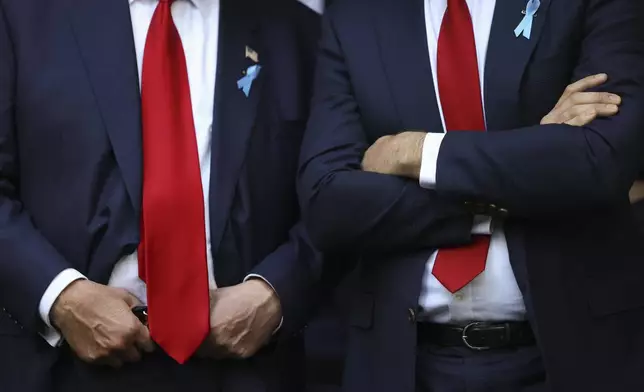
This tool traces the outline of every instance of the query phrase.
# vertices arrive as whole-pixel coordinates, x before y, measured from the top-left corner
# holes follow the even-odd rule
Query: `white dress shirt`
[[[517,321],[525,319],[525,306],[510,264],[509,255],[505,236],[501,226],[493,229],[485,271],[460,291],[454,294],[445,289],[432,273],[437,253],[433,254],[429,259],[423,280],[423,288],[419,302],[423,312],[421,320],[446,324],[462,324],[474,321]],[[467,0],[473,23],[482,93],[484,90],[484,78],[487,50],[496,0]],[[437,100],[440,104],[437,75],[437,47],[441,24],[447,7],[447,0],[425,0],[425,14],[428,48]],[[435,185],[437,157],[444,133],[429,133],[424,144],[420,176],[420,185],[430,189]],[[489,234],[491,218],[476,216],[473,234]],[[445,124],[442,108],[439,103],[439,108],[444,130]]]
[[[209,216],[209,198],[212,126],[213,120],[214,97],[218,50],[220,4],[218,0],[178,0],[173,3],[172,10],[173,19],[181,37],[186,58],[199,158],[204,196],[205,216]],[[140,80],[147,34],[158,0],[129,0],[135,47]],[[61,339],[59,333],[51,327],[49,316],[51,308],[62,291],[75,280],[85,278],[77,271],[69,268],[57,276],[45,292],[40,302],[39,313],[48,328],[43,337],[52,345],[57,345]],[[147,301],[146,285],[139,279],[137,253],[125,257],[116,263],[108,285],[125,289],[137,297],[144,305]],[[210,220],[205,218],[205,226],[207,249],[208,278],[210,287],[215,289],[212,255],[210,249]]]

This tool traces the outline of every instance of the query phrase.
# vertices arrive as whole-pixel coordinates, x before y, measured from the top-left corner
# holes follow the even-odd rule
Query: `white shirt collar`
[[[220,0],[179,0],[182,1],[187,1],[191,3],[195,6],[201,11],[205,14],[207,14],[214,8],[218,5],[219,1]],[[129,4],[132,5],[134,2],[139,1],[144,1],[142,0],[129,0]],[[149,1],[151,0],[147,0],[145,1]]]

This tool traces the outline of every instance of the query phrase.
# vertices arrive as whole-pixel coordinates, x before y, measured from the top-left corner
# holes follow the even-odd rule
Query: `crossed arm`
[[[412,251],[417,248],[450,246],[469,241],[472,224],[471,212],[462,203],[467,200],[498,204],[517,216],[534,217],[625,202],[630,188],[642,164],[641,146],[644,142],[644,69],[644,41],[639,25],[640,7],[630,0],[592,0],[587,17],[587,32],[573,79],[605,71],[609,76],[598,90],[612,92],[620,97],[616,103],[612,95],[599,95],[599,105],[620,105],[618,114],[614,107],[590,115],[589,107],[577,108],[577,114],[559,123],[546,118],[544,123],[507,132],[456,132],[442,135],[436,159],[436,180],[431,189],[423,189],[417,184],[422,158],[424,131],[415,136],[405,133],[380,140],[371,147],[367,142],[341,46],[330,21],[324,25],[320,60],[312,115],[302,149],[299,191],[306,222],[315,244],[323,250],[343,249],[350,245],[363,252]]]
[[[616,93],[622,99],[618,115],[596,119],[578,128],[563,124],[531,126],[506,132],[456,132],[445,134],[436,153],[423,157],[437,162],[434,182],[426,184],[447,197],[498,204],[517,216],[536,217],[609,206],[627,202],[629,190],[642,166],[644,138],[644,71],[644,40],[640,23],[644,16],[640,3],[629,0],[594,0],[588,2],[585,23],[586,34],[582,42],[580,60],[574,71],[575,77],[604,71],[610,76],[600,90]]]

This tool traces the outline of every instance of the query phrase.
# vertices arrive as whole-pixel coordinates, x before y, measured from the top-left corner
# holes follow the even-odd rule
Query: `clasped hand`
[[[148,330],[130,310],[135,306],[140,305],[140,301],[125,290],[102,285],[86,280],[78,280],[65,289],[52,308],[51,317],[52,324],[58,329],[74,353],[85,362],[98,365],[106,365],[117,368],[128,362],[136,362],[141,360],[143,354],[153,352],[155,347]],[[267,283],[257,278],[235,286],[211,291],[211,331],[197,354],[202,357],[215,358],[247,358],[258,352],[270,339],[281,320],[281,306],[277,295]]]
[[[74,353],[83,361],[94,364],[119,367],[125,362],[136,362],[140,360],[143,352],[153,352],[154,344],[151,339],[148,330],[131,311],[132,307],[139,305],[140,301],[125,290],[102,285],[86,280],[77,280],[67,287],[55,302],[50,315],[52,323],[60,332]]]
[[[199,350],[198,356],[216,359],[229,358],[248,358],[254,355],[268,343],[281,322],[282,314],[280,301],[273,289],[261,279],[251,279],[239,285],[221,288],[211,291],[211,315],[210,320],[211,332]]]

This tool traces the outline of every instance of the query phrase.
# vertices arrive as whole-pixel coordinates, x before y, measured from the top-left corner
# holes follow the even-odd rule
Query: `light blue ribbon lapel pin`
[[[514,31],[515,35],[517,38],[522,35],[527,39],[531,38],[532,27],[535,16],[540,6],[540,0],[529,0],[527,4],[524,17]]]
[[[238,89],[242,90],[247,97],[249,97],[251,89],[253,83],[260,73],[261,67],[258,63],[249,67],[246,71],[245,76],[238,80],[237,83]]]

